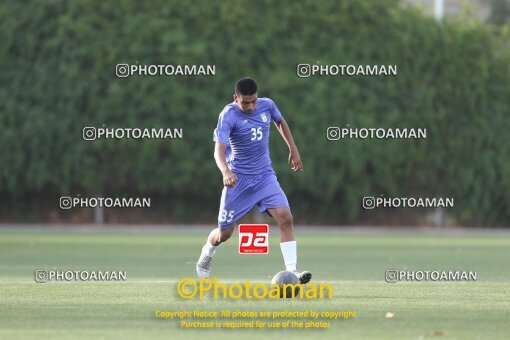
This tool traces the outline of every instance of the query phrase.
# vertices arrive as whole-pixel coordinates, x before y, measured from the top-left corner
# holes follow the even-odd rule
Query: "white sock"
[[[296,241],[287,241],[289,242],[284,242],[280,243],[281,250],[283,255],[284,261],[286,268],[287,271],[296,271],[297,259],[297,245]]]
[[[203,246],[202,250],[206,255],[211,257],[214,256],[215,253],[218,246],[214,246],[207,240],[205,245]]]

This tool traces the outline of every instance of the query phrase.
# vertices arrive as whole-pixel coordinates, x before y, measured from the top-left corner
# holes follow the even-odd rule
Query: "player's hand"
[[[300,157],[299,153],[296,148],[295,150],[290,151],[288,162],[290,164],[293,171],[303,171],[303,164]]]
[[[227,169],[223,175],[223,184],[228,187],[233,187],[237,182],[237,176],[229,169]]]

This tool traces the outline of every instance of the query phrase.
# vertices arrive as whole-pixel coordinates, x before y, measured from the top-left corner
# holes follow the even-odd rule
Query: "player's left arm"
[[[288,146],[289,148],[289,155],[288,162],[292,167],[293,171],[303,170],[303,164],[301,160],[299,152],[297,147],[292,136],[290,129],[286,121],[282,117],[280,122],[275,122],[275,124],[282,137]]]

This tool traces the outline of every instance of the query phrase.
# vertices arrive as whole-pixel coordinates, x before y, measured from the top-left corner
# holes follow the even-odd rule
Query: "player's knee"
[[[220,231],[220,242],[224,242],[228,240],[231,236],[233,233],[234,228],[233,227],[231,228],[224,229]]]
[[[286,212],[288,213],[283,214],[280,218],[279,224],[282,229],[292,229],[293,225],[293,217],[291,213],[290,212]]]

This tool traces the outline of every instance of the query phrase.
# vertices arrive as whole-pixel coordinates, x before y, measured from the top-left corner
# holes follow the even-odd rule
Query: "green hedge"
[[[471,225],[509,225],[510,158],[510,59],[507,35],[486,24],[458,19],[439,24],[413,9],[403,7],[396,1],[363,2],[354,0],[313,1],[146,1],[127,0],[112,2],[80,0],[54,1],[5,1],[0,10],[0,205],[2,213],[25,218],[42,206],[56,209],[58,195],[131,194],[160,197],[154,209],[173,215],[175,221],[189,221],[204,218],[215,221],[222,179],[214,164],[212,134],[220,110],[230,101],[234,81],[247,74],[259,80],[260,95],[274,98],[291,126],[305,165],[305,172],[293,174],[286,163],[288,152],[275,129],[271,141],[271,151],[275,169],[296,213],[296,222],[353,223],[373,216],[361,209],[361,198],[368,195],[403,196],[454,196],[455,208],[448,211],[459,223]],[[102,140],[86,143],[81,137],[83,126],[112,127],[178,127],[184,129],[184,140],[158,141]],[[326,140],[326,127],[349,125],[353,127],[389,127],[428,128],[427,140],[346,140],[335,142]],[[296,77],[296,65],[300,63],[323,64],[398,64],[397,77]],[[215,77],[115,77],[116,63],[141,64],[216,64]]]

